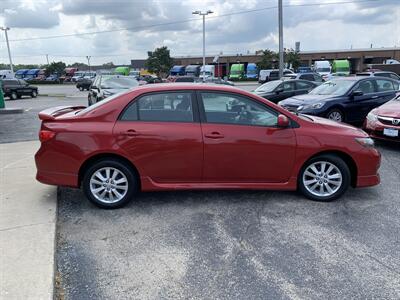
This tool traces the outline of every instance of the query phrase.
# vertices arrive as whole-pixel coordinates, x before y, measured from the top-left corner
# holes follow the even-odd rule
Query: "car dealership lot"
[[[378,147],[383,156],[381,170],[382,184],[374,188],[351,190],[340,200],[330,203],[318,203],[307,200],[295,193],[242,191],[144,193],[125,208],[112,211],[101,210],[89,204],[81,191],[65,188],[59,188],[57,259],[58,296],[64,294],[66,299],[113,298],[135,298],[140,299],[165,298],[184,299],[188,298],[251,299],[280,298],[398,298],[400,294],[400,243],[398,235],[400,228],[399,186],[400,172],[399,144],[379,143]],[[86,104],[86,92],[81,92],[82,98],[58,98],[46,97],[6,102],[7,107],[22,107],[29,111],[21,115],[2,116],[0,120],[1,135],[0,142],[36,139],[39,123],[36,116],[38,111],[50,106]]]

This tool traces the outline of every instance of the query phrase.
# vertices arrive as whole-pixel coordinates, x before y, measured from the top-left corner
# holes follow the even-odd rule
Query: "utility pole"
[[[6,41],[8,52],[9,60],[10,64],[10,68],[12,77],[14,77],[14,73],[12,60],[11,55],[9,43],[7,31],[11,29],[8,27],[0,27],[0,29],[4,31],[5,33]]]
[[[203,82],[205,82],[205,47],[205,16],[214,12],[210,10],[209,10],[205,12],[199,11],[195,11],[191,13],[194,14],[201,15],[203,18]]]
[[[46,54],[47,65],[49,65],[49,63],[48,54]]]
[[[88,63],[89,69],[89,73],[91,71],[90,62],[91,56],[86,56]]]
[[[278,0],[278,8],[279,28],[279,78],[282,78],[283,76],[284,62],[283,43],[283,13],[282,0]]]

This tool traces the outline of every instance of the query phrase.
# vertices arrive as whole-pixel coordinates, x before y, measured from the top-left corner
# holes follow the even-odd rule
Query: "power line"
[[[107,30],[78,33],[58,35],[47,36],[16,39],[10,40],[10,42],[15,42],[36,40],[51,39],[80,36],[109,33],[115,32],[126,31],[139,31],[156,27],[172,25],[186,23],[200,20],[200,18],[191,18],[183,20],[167,22],[154,24],[123,28],[113,29]],[[369,2],[378,2],[382,0],[359,0],[357,1],[351,0],[347,1],[319,3],[295,4],[291,4],[283,5],[283,7],[300,7],[321,6],[343,4],[355,4]],[[245,14],[262,11],[276,9],[278,6],[271,6],[267,7],[236,12],[229,13],[213,16],[208,17],[208,19],[211,19],[236,15]]]

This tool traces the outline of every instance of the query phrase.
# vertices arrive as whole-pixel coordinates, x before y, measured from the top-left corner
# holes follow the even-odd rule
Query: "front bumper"
[[[400,142],[400,126],[394,126],[386,124],[381,123],[379,120],[373,121],[366,119],[365,123],[364,124],[364,129],[372,138],[389,141]],[[389,136],[384,134],[384,129],[391,129],[398,130],[398,136],[396,137]]]

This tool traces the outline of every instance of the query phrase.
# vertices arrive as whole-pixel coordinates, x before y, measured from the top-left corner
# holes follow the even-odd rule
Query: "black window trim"
[[[239,96],[249,100],[255,102],[261,106],[265,107],[265,108],[278,116],[281,114],[286,116],[290,120],[290,124],[288,128],[298,128],[301,126],[291,118],[291,117],[284,113],[278,112],[280,111],[275,110],[268,105],[251,97],[237,93],[215,90],[206,90],[200,89],[202,90],[196,90],[196,99],[198,104],[200,119],[200,123],[211,124],[221,125],[242,126],[256,127],[271,128],[278,128],[278,126],[255,125],[253,124],[244,124],[224,123],[208,122],[206,118],[205,110],[204,105],[202,99],[201,93],[215,93],[231,95]]]
[[[126,122],[152,122],[175,123],[200,123],[199,111],[194,90],[166,90],[162,91],[156,91],[143,93],[139,95],[130,101],[124,108],[118,116],[117,121]],[[190,94],[191,100],[193,119],[193,121],[176,121],[154,120],[140,120],[139,105],[136,106],[138,120],[122,120],[122,117],[127,109],[136,102],[137,103],[143,97],[151,95],[160,94],[165,94],[168,93],[185,93]]]

